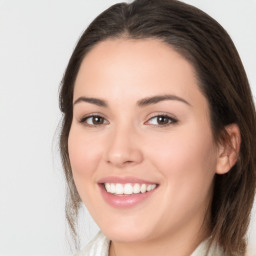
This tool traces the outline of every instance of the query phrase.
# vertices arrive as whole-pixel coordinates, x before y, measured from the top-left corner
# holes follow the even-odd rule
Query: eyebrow
[[[81,102],[85,102],[89,103],[94,104],[101,107],[106,107],[108,106],[106,102],[106,101],[100,99],[94,98],[80,97],[72,104],[74,105]]]
[[[173,100],[182,102],[190,106],[190,104],[185,100],[184,99],[174,95],[161,95],[157,96],[149,97],[139,100],[137,103],[138,106],[142,107],[147,106],[153,104],[155,104],[162,101],[169,100]]]
[[[191,106],[187,101],[182,98],[179,97],[174,95],[156,95],[158,96],[147,97],[137,101],[137,105],[140,107],[142,107],[158,103],[162,101],[169,100],[173,100],[182,102],[190,106]],[[96,98],[80,97],[72,104],[74,105],[81,102],[85,102],[89,103],[102,107],[108,107],[108,105],[106,101]]]

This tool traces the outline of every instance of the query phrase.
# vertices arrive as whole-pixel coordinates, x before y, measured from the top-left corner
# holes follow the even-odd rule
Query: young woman
[[[95,19],[81,37],[71,57],[63,79],[60,95],[60,106],[64,116],[60,142],[61,153],[68,186],[66,210],[67,218],[72,231],[76,235],[75,223],[80,206],[83,202],[102,231],[97,236],[79,255],[93,256],[166,255],[184,256],[189,255],[246,255],[246,242],[245,238],[254,197],[256,180],[255,159],[255,143],[256,133],[255,110],[249,85],[243,66],[234,45],[225,30],[214,20],[203,12],[191,6],[175,0],[136,0],[129,4],[123,3],[112,6]]]

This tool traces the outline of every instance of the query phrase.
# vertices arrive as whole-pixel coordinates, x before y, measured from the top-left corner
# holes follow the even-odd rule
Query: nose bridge
[[[106,158],[107,162],[120,167],[133,164],[140,163],[143,158],[142,151],[139,145],[138,136],[135,127],[131,126],[133,125],[122,124],[114,126],[109,135],[108,142],[108,146],[106,149]]]

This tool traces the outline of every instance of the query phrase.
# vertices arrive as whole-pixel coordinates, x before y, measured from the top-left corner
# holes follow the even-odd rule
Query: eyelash
[[[91,115],[89,116],[83,117],[79,122],[84,124],[89,127],[99,127],[99,126],[108,124],[108,121],[103,117],[99,115]],[[178,121],[178,120],[165,114],[157,114],[159,115],[155,115],[148,119],[144,124],[147,124],[154,119],[158,119],[156,120],[159,121],[159,118],[163,118],[166,120],[167,118],[167,123],[165,124],[152,124],[152,126],[157,126],[164,127],[168,126],[172,124],[173,125],[177,123]],[[92,123],[94,118],[99,118],[104,123],[96,124],[88,124],[88,121],[91,117],[92,121]]]
[[[92,123],[94,118],[100,118],[98,119],[103,120],[104,123],[106,120],[105,118],[99,115],[94,114],[96,115],[91,114],[93,115],[87,116],[82,118],[79,122],[85,124],[86,126],[93,127],[104,125],[107,123],[93,124],[89,124],[87,123],[90,118],[92,119]]]
[[[169,116],[170,115],[162,114],[157,114],[159,115],[155,115],[152,117],[147,121],[144,123],[148,123],[151,120],[156,119],[158,122],[160,117],[161,118],[167,119],[167,123],[165,124],[151,124],[154,126],[166,127],[167,126],[176,124],[178,121],[178,120],[174,118]]]

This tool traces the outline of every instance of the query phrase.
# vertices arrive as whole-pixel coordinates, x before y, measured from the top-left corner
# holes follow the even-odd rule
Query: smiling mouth
[[[102,184],[106,191],[111,194],[121,196],[127,196],[135,194],[144,194],[153,190],[157,188],[158,185],[156,184],[150,184],[128,183],[124,184],[118,183],[104,183]]]

